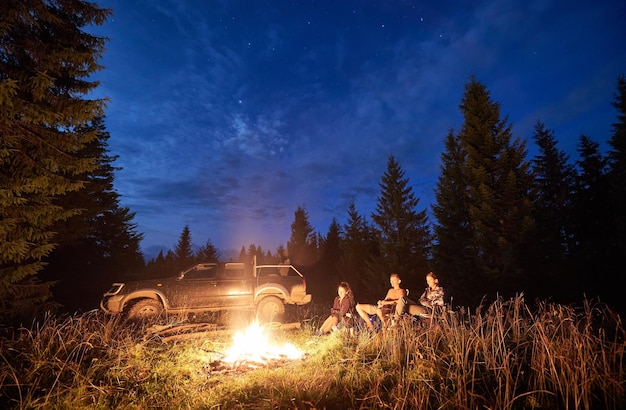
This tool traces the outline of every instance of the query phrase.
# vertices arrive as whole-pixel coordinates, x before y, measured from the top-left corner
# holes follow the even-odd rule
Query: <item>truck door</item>
[[[240,306],[251,306],[253,302],[254,278],[246,274],[245,264],[241,263],[226,263],[221,278],[219,287],[220,297],[223,306],[227,307]]]
[[[217,264],[199,264],[182,273],[177,285],[178,290],[172,298],[172,305],[178,308],[187,306],[193,308],[204,307],[218,307],[220,302],[219,289],[217,275]]]

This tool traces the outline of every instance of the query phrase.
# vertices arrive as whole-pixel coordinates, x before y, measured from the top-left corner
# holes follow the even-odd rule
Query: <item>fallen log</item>
[[[242,330],[237,328],[219,327],[217,325],[208,323],[201,326],[198,324],[176,326],[161,330],[151,335],[153,337],[158,337],[164,343],[172,341],[188,340],[206,337],[209,332],[211,336],[218,335],[229,334]],[[277,325],[274,321],[269,327],[273,330],[286,330],[299,329],[302,325],[298,322],[282,324]]]

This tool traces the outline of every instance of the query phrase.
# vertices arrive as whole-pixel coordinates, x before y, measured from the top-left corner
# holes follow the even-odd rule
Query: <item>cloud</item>
[[[539,1],[490,2],[469,7],[446,1],[435,4],[338,2],[297,3],[224,1],[207,4],[202,1],[125,2],[109,0],[117,10],[115,20],[104,28],[112,40],[105,57],[101,91],[111,98],[107,115],[111,152],[119,155],[116,184],[125,206],[136,212],[140,230],[146,232],[146,245],[164,243],[168,231],[171,244],[186,224],[219,246],[221,240],[238,247],[242,240],[258,243],[286,242],[296,207],[305,205],[316,228],[325,231],[333,217],[344,222],[350,201],[366,216],[373,210],[389,155],[395,155],[424,207],[432,202],[444,137],[463,123],[459,105],[470,73],[486,84],[505,115],[510,113],[516,135],[528,137],[535,122],[540,119],[564,132],[595,132],[598,122],[611,123],[610,113],[597,107],[608,107],[618,70],[623,67],[625,54],[619,41],[626,33],[623,25],[602,23],[598,19],[623,15],[624,4],[608,2],[590,9],[583,2]]]

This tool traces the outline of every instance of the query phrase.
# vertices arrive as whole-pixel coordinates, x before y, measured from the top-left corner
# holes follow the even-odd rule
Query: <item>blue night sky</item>
[[[380,192],[379,183],[391,154],[395,156],[419,200],[418,210],[431,209],[444,138],[451,128],[456,133],[463,121],[459,108],[465,84],[472,74],[490,90],[492,99],[501,104],[502,117],[508,115],[515,136],[528,140],[529,160],[535,152],[532,130],[538,120],[554,131],[560,147],[577,160],[576,145],[582,133],[604,145],[617,115],[611,104],[619,75],[626,74],[626,1],[534,0],[487,1],[259,0],[101,0],[100,6],[114,9],[114,16],[95,32],[111,38],[101,62],[106,68],[93,77],[102,82],[95,96],[110,98],[106,114],[110,154],[119,155],[115,186],[123,204],[136,213],[135,221],[145,237],[142,246],[147,258],[155,257],[155,248],[174,248],[184,226],[189,225],[196,246],[210,240],[223,253],[253,243],[273,252],[288,241],[296,208],[303,205],[315,230],[325,235],[333,218],[345,224],[349,202],[354,201],[358,212],[369,218]]]

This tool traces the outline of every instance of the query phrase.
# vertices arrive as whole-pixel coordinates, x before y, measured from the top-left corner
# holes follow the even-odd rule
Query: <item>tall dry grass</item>
[[[604,306],[587,302],[580,308],[544,303],[531,310],[520,296],[510,300],[500,300],[471,312],[463,309],[450,312],[442,319],[432,323],[404,321],[396,328],[376,333],[340,331],[318,339],[312,336],[322,318],[308,321],[298,330],[275,330],[271,337],[278,343],[289,341],[307,353],[305,359],[248,371],[213,372],[209,367],[231,343],[231,335],[210,332],[204,338],[165,343],[148,331],[147,325],[129,326],[118,319],[110,319],[97,312],[62,318],[49,317],[43,322],[0,339],[0,408],[48,408],[289,409],[483,409],[620,409],[626,407],[624,368],[624,331],[620,318]]]

